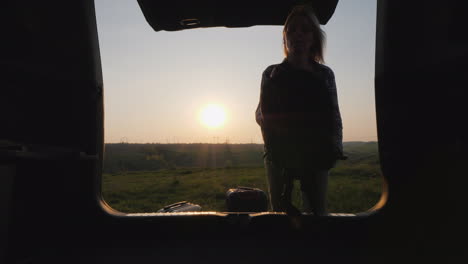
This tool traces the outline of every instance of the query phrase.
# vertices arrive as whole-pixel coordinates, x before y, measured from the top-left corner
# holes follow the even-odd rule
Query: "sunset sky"
[[[195,29],[176,32],[154,32],[145,20],[136,0],[96,0],[96,10],[104,83],[105,123],[105,142],[153,143],[221,143],[227,140],[231,143],[263,143],[259,127],[255,121],[254,114],[259,98],[261,74],[267,66],[281,62],[284,57],[282,50],[282,26],[259,26],[244,28],[223,28]],[[324,62],[335,71],[340,107],[344,129],[344,141],[377,141],[374,96],[374,69],[376,0],[340,0],[333,18],[323,28],[328,36]]]

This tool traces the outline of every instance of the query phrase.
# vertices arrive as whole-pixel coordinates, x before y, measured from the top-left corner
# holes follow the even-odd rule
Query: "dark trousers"
[[[271,209],[274,211],[279,212],[285,211],[281,202],[281,197],[284,192],[286,186],[290,180],[297,179],[300,181],[303,204],[303,211],[307,212],[311,212],[317,215],[327,215],[327,199],[328,177],[328,170],[318,169],[312,167],[294,168],[283,168],[276,165],[265,155],[264,161],[268,182],[268,186]],[[290,197],[285,197],[291,201],[291,193],[285,193]]]

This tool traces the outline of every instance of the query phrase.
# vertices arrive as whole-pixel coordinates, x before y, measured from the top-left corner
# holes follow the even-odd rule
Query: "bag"
[[[263,212],[268,210],[268,201],[267,196],[263,190],[257,188],[241,187],[229,189],[226,194],[226,204],[228,212]]]
[[[161,213],[168,212],[196,212],[201,211],[202,208],[199,205],[190,203],[186,201],[183,201],[176,203],[166,206],[163,208],[157,211],[157,212]]]

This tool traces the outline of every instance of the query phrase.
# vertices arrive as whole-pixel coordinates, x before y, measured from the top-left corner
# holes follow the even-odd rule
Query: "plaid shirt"
[[[294,119],[295,115],[290,115],[282,113],[280,105],[286,101],[294,107],[295,100],[303,101],[312,99],[314,98],[306,98],[294,97],[295,85],[304,85],[301,81],[306,82],[307,87],[316,85],[309,80],[319,79],[323,80],[326,87],[327,93],[322,96],[321,100],[327,102],[330,108],[326,115],[316,117],[327,122],[315,122],[313,117],[307,115],[314,115],[314,111],[310,110],[305,110],[299,113],[304,118],[302,122],[307,124],[310,129],[306,131],[303,139],[298,139],[306,142],[317,141],[332,141],[326,148],[318,146],[320,143],[315,144],[319,147],[314,147],[314,143],[311,143],[312,148],[315,148],[324,153],[330,151],[337,159],[343,155],[342,140],[342,121],[339,109],[335,79],[333,71],[327,66],[317,63],[315,65],[317,69],[315,73],[309,73],[302,71],[310,79],[304,80],[300,80],[294,85],[294,78],[288,83],[278,81],[279,74],[291,75],[301,71],[291,67],[285,59],[282,63],[269,66],[263,73],[262,78],[260,100],[256,112],[256,121],[261,127],[267,153],[270,147],[271,137],[276,134],[271,132],[273,128],[277,130],[286,127],[286,131],[292,131],[287,128],[290,122],[284,123],[280,120],[289,120]],[[326,135],[316,136],[313,132],[321,129],[326,131]],[[272,96],[273,89],[278,89],[284,92],[280,95]],[[292,133],[283,137],[283,141],[287,141],[296,134]],[[279,116],[283,114],[285,118],[267,118],[270,116]],[[313,107],[312,101],[308,106]],[[325,130],[323,126],[329,127]],[[271,109],[275,109],[273,114]],[[320,78],[314,78],[315,75]]]

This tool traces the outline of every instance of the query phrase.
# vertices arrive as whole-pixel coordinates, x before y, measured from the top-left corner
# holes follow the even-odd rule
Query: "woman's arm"
[[[276,65],[272,65],[265,69],[262,75],[260,91],[260,99],[255,114],[256,121],[259,126],[263,127],[264,125],[265,114],[265,110],[271,108],[269,105],[265,107],[265,104],[271,104],[270,100],[271,100],[269,93],[272,93],[265,87],[267,82],[268,84],[270,81],[272,76],[272,72],[275,66]]]
[[[332,138],[333,142],[336,147],[336,151],[338,155],[343,156],[343,147],[342,143],[343,139],[342,130],[343,129],[342,124],[342,120],[339,108],[338,100],[337,91],[334,73],[331,69],[327,67],[327,83],[329,95],[331,100],[332,110]]]
[[[260,100],[259,105],[256,112],[256,120],[259,125],[263,127],[271,127],[277,125],[278,120],[278,116],[280,112],[279,107],[279,99],[276,93],[276,84],[272,80],[273,76],[275,73],[277,65],[271,65],[263,72],[262,76],[261,85]]]

